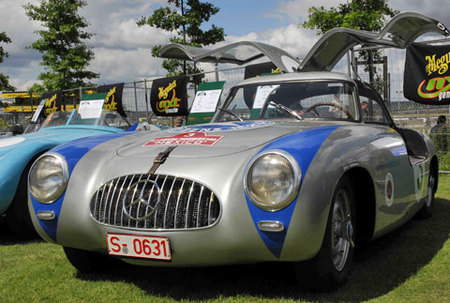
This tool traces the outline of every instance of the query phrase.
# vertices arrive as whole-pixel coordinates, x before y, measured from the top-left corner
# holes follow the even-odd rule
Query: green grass
[[[305,302],[318,301],[323,302],[362,301],[385,302],[450,302],[450,243],[449,239],[450,225],[450,175],[440,175],[440,183],[432,218],[425,220],[412,220],[395,231],[359,249],[355,256],[354,267],[347,284],[335,292],[323,294],[302,291],[296,286],[293,275],[288,264],[267,264],[188,269],[146,268],[139,268],[126,265],[120,266],[102,274],[79,274],[66,260],[61,247],[39,241],[23,243],[19,243],[10,236],[3,225],[0,225],[0,302],[168,302],[210,301],[215,302]]]

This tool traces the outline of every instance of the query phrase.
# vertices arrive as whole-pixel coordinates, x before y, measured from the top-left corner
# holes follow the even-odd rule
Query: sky
[[[143,16],[150,16],[155,8],[166,5],[167,1],[161,0],[87,0],[87,4],[79,13],[86,18],[90,25],[86,30],[95,35],[85,43],[93,50],[95,56],[88,69],[101,74],[97,84],[131,81],[164,76],[165,72],[161,67],[162,59],[151,57],[151,47],[169,43],[170,33],[149,26],[137,27],[136,22]],[[225,43],[247,40],[269,43],[285,50],[299,58],[303,58],[319,37],[314,31],[301,28],[297,25],[306,20],[308,8],[315,6],[334,7],[345,1],[331,0],[247,0],[243,1],[229,0],[208,0],[221,9],[205,27],[211,24],[223,27],[226,34]],[[0,66],[0,72],[10,76],[10,82],[19,90],[26,90],[37,82],[37,76],[45,69],[40,65],[41,54],[34,50],[25,48],[39,37],[33,32],[42,28],[39,23],[28,19],[23,8],[26,3],[38,4],[39,0],[0,0],[0,32],[5,31],[13,43],[2,45],[9,55]],[[450,18],[448,0],[390,0],[389,6],[400,11],[416,11],[437,19],[450,28]]]

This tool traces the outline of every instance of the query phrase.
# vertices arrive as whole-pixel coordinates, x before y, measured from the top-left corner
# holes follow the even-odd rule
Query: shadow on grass
[[[25,238],[20,238],[13,234],[8,225],[5,218],[1,217],[0,220],[0,246],[8,245],[23,244],[34,242],[42,241],[42,239],[37,235],[33,235],[29,237]]]
[[[286,299],[334,302],[339,301],[360,301],[372,299],[386,294],[404,282],[432,260],[448,238],[450,230],[450,200],[436,199],[433,217],[427,220],[412,220],[395,231],[357,250],[354,260],[354,266],[347,283],[337,291],[330,293],[314,293],[301,290],[296,284],[294,275],[289,264],[279,263],[200,268],[184,268],[180,269],[166,268],[135,267],[124,264],[104,274],[77,274],[77,278],[94,281],[126,281],[135,285],[146,291],[150,295],[172,298],[176,300],[203,300],[233,297],[237,296],[241,298],[247,296],[271,299]]]

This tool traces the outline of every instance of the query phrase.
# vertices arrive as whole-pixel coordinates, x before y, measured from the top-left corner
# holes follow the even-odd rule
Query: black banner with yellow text
[[[48,115],[57,111],[61,111],[63,108],[63,95],[62,91],[58,91],[46,92],[41,95],[41,100],[46,100],[44,105],[40,114],[41,117],[47,117]]]
[[[175,76],[177,77],[162,78],[153,80],[150,98],[150,101],[153,112],[158,116],[187,116],[188,114],[187,82],[188,78],[185,76]]]
[[[450,45],[434,45],[412,44],[407,50],[406,54],[403,90],[405,98],[424,104],[439,105],[450,105]]]
[[[104,105],[104,109],[113,111],[117,111],[122,116],[126,117],[126,114],[123,107],[122,97],[123,93],[124,83],[117,83],[115,84],[105,85],[97,87],[96,92],[97,93],[106,93],[106,96]]]

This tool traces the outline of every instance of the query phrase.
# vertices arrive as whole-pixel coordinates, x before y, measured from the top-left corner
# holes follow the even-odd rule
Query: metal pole
[[[218,63],[215,63],[215,80],[216,82],[219,81],[219,76],[218,67]]]
[[[351,49],[351,64],[353,72],[353,77],[351,78],[356,79],[357,79],[357,74],[358,74],[356,61],[355,54],[355,53],[353,49]]]
[[[347,51],[347,57],[348,67],[347,65],[348,69],[348,74],[350,78],[352,77],[351,70],[351,60],[350,55],[350,51],[351,50]]]
[[[31,89],[29,91],[30,98],[31,112],[33,116],[34,112],[33,105],[34,105],[33,98],[33,93]]]
[[[144,81],[145,96],[146,110],[146,119],[147,123],[150,123],[149,119],[149,115],[148,100],[148,99],[147,82],[145,78]]]
[[[136,83],[135,81],[133,82],[134,86],[134,90],[135,100],[136,118],[136,122],[139,122],[138,111],[137,95],[136,87]]]
[[[383,72],[384,88],[383,86],[384,92],[384,97],[383,95],[385,102],[389,103],[388,104],[388,108],[390,109],[389,91],[388,93],[389,86],[388,81],[389,81],[388,76],[388,58],[387,56],[383,56],[382,60],[383,66]]]

